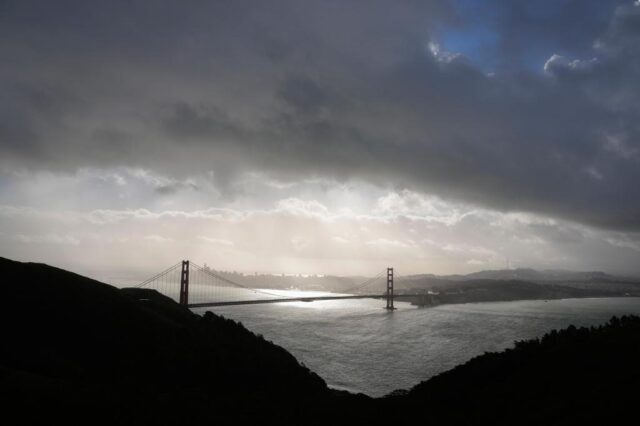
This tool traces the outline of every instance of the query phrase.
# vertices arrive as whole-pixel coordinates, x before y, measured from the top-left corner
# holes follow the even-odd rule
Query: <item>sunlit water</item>
[[[563,328],[571,324],[582,326],[604,323],[613,315],[640,314],[640,298],[593,298],[547,301],[525,301],[445,305],[433,308],[417,308],[405,303],[395,303],[399,309],[391,313],[382,309],[384,301],[367,299],[339,301],[299,302],[200,309],[194,310],[199,313],[210,310],[241,322],[248,328],[290,351],[300,361],[324,378],[330,386],[355,392],[362,392],[372,396],[381,396],[396,389],[407,388],[485,352],[502,350],[513,345],[515,340],[538,337],[553,329]]]

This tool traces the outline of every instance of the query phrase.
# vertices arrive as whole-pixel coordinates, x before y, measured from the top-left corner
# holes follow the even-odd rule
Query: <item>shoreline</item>
[[[535,301],[546,302],[550,301],[567,300],[594,299],[640,299],[640,296],[634,295],[604,295],[600,296],[569,297],[547,298],[529,298],[507,299],[483,300],[478,300],[476,301],[472,300],[456,302],[450,302],[431,304],[418,304],[411,301],[402,301],[400,302],[409,303],[413,306],[426,309],[449,305],[483,304],[490,303],[505,303],[512,302]]]

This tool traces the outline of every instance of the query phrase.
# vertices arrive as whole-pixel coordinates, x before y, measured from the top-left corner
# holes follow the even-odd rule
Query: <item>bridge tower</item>
[[[180,283],[180,290],[179,301],[180,305],[184,305],[184,306],[188,305],[189,280],[189,260],[183,260],[182,265]]]
[[[394,272],[393,268],[387,268],[387,276],[386,299],[386,310],[394,310]]]

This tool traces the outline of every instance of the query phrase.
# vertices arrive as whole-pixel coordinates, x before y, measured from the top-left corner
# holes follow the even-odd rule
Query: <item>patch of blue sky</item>
[[[499,40],[499,36],[496,32],[489,28],[483,27],[474,27],[476,28],[446,29],[442,31],[438,42],[442,50],[453,53],[459,53],[465,56],[476,66],[486,72],[490,72],[494,71],[497,64],[496,51],[497,44]]]

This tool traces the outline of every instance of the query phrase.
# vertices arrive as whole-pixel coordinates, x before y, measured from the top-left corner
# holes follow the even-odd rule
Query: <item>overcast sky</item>
[[[109,280],[144,277],[186,258],[218,269],[282,273],[372,274],[389,265],[404,273],[459,273],[506,267],[565,268],[640,275],[640,1],[591,0],[259,1],[58,1],[0,0],[0,256],[48,263]]]

